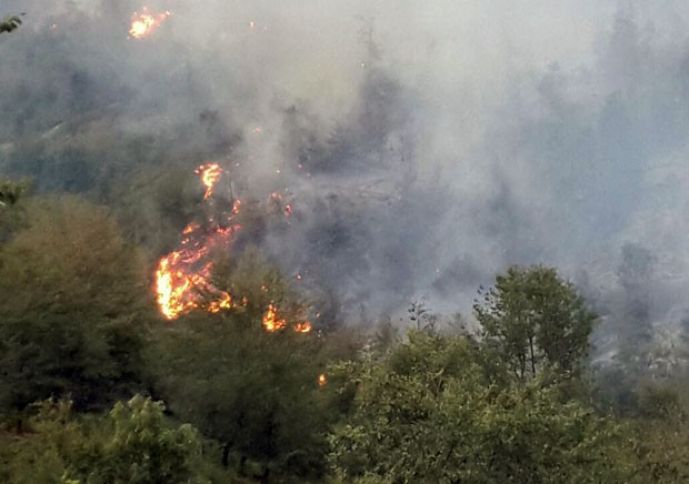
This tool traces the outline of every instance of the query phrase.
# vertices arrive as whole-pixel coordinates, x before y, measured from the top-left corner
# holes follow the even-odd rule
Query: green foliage
[[[26,483],[87,483],[91,484],[140,483],[175,483],[208,482],[203,476],[204,465],[201,460],[201,441],[197,431],[189,425],[172,426],[164,417],[162,404],[137,395],[126,403],[118,402],[106,416],[96,418],[78,419],[72,414],[70,401],[44,401],[39,406],[39,412],[30,422],[30,433],[17,436],[2,448],[4,458],[12,457],[5,462],[3,479],[7,482]]]
[[[152,365],[156,368],[158,389],[165,397],[175,415],[194,424],[206,435],[222,443],[223,455],[217,457],[226,465],[234,462],[241,473],[265,476],[275,474],[296,479],[322,474],[325,424],[323,413],[319,409],[319,391],[317,379],[321,366],[319,362],[320,342],[316,334],[297,334],[290,328],[274,333],[266,333],[261,326],[262,313],[272,300],[278,308],[285,308],[284,317],[293,322],[298,307],[286,290],[285,283],[276,272],[250,252],[235,267],[231,274],[221,271],[216,280],[218,286],[248,299],[244,308],[215,315],[200,313],[192,314],[173,323],[158,334],[158,344],[151,354]]]
[[[476,302],[474,307],[476,317],[482,327],[484,347],[503,362],[512,373],[522,380],[533,378],[545,369],[552,370],[564,376],[577,375],[589,347],[589,339],[596,316],[586,308],[584,300],[579,296],[572,285],[561,280],[554,269],[537,266],[531,268],[511,267],[506,274],[496,276],[496,285],[485,294],[482,302]]]
[[[14,205],[19,201],[22,196],[28,189],[28,182],[17,182],[9,180],[0,180],[0,209]]]
[[[666,385],[661,385],[651,382],[643,382],[639,387],[637,393],[638,393],[639,411],[642,416],[648,418],[673,418],[681,415],[680,398],[676,390]]]
[[[178,241],[181,231],[197,214],[203,194],[198,181],[192,174],[188,167],[176,167],[172,166],[163,172],[146,170],[117,185],[110,195],[115,212],[123,227],[126,239],[149,250],[157,255],[173,247]]]
[[[102,443],[81,461],[72,472],[75,476],[84,476],[87,482],[120,483],[161,483],[188,482],[193,475],[192,470],[194,460],[200,457],[201,447],[198,433],[189,425],[182,425],[176,428],[169,428],[163,417],[163,404],[136,396],[125,404],[117,402],[108,416],[110,427]]]
[[[237,241],[238,260],[216,252],[213,284],[242,302],[234,310],[217,314],[193,313],[165,326],[155,315],[148,273],[151,267],[129,240],[157,251],[177,241],[179,228],[191,219],[203,194],[179,172],[170,172],[147,187],[144,177],[116,211],[127,226],[125,238],[107,210],[74,197],[32,198],[25,195],[24,184],[0,183],[0,413],[13,416],[0,425],[0,482],[35,483],[199,482],[262,481],[427,482],[491,483],[686,482],[689,478],[689,461],[681,452],[689,444],[684,395],[671,389],[676,380],[642,379],[628,359],[599,372],[598,406],[634,419],[613,422],[561,390],[577,388],[577,395],[589,397],[582,371],[595,318],[572,286],[547,267],[510,268],[474,309],[483,332],[476,339],[464,330],[461,319],[443,336],[436,329],[437,318],[416,302],[408,312],[416,329],[403,338],[389,321],[370,331],[354,327],[300,334],[289,329],[267,334],[260,323],[269,303],[290,323],[304,320],[308,304],[250,243],[261,238],[269,219],[256,203],[247,203],[240,222],[246,227]],[[165,418],[162,404],[140,397],[116,404],[105,416],[74,415],[70,401],[43,401],[35,417],[26,421],[28,403],[54,396],[73,395],[76,410],[109,408],[111,402],[140,390],[145,379],[167,403],[173,417],[193,423],[213,443],[205,442],[190,425],[175,426]],[[643,295],[649,264],[625,264],[626,293]],[[318,386],[318,374],[327,373],[327,384]],[[141,204],[137,194],[149,193]],[[207,210],[226,210],[218,205]]]
[[[347,379],[356,382],[358,388],[351,417],[336,427],[330,438],[331,450],[329,458],[337,477],[349,482],[391,482],[544,483],[623,482],[627,469],[615,461],[616,447],[624,444],[623,433],[619,428],[575,402],[561,404],[555,389],[539,386],[536,381],[524,386],[501,388],[487,385],[475,360],[475,351],[464,337],[451,338],[412,332],[407,343],[400,346],[385,360],[360,367],[350,367],[353,371]]]
[[[4,20],[0,21],[0,34],[6,32],[11,32],[17,29],[22,23],[21,17],[14,16],[7,16]]]
[[[677,484],[689,482],[689,457],[686,450],[689,445],[689,432],[686,420],[674,418],[660,420],[638,421],[633,424],[637,433],[636,456],[639,468],[637,476],[633,482],[641,484],[653,482],[668,484]]]
[[[71,393],[79,406],[104,404],[119,396],[130,394],[136,383],[140,366],[139,352],[142,342],[142,315],[147,292],[145,268],[136,250],[124,243],[115,224],[104,209],[74,198],[67,197],[31,200],[26,209],[26,228],[17,232],[9,242],[0,248],[0,409],[20,409],[34,400]]]
[[[25,217],[24,202],[26,198],[26,193],[29,189],[29,183],[25,181],[0,180],[0,243],[6,242],[12,235],[17,230],[21,227]]]

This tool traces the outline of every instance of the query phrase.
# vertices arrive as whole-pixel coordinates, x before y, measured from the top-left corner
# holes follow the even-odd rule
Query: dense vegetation
[[[240,291],[249,300],[241,309],[213,314],[197,310],[169,324],[157,314],[150,285],[151,248],[136,238],[136,217],[96,205],[79,196],[31,196],[25,183],[3,182],[0,189],[0,481],[21,483],[228,482],[440,482],[483,483],[686,482],[689,477],[689,458],[683,450],[689,440],[681,372],[644,369],[625,356],[598,369],[589,364],[590,340],[597,318],[574,287],[547,267],[513,267],[497,277],[493,288],[479,292],[474,309],[475,330],[448,323],[413,303],[407,325],[351,328],[321,322],[309,335],[286,331],[266,333],[261,326],[261,307],[273,299],[302,305],[301,296],[259,252],[247,245],[235,261],[217,260],[216,286]]]

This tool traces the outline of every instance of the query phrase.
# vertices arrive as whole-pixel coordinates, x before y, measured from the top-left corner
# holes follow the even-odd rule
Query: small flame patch
[[[152,13],[147,7],[143,7],[141,11],[133,13],[129,33],[129,37],[138,40],[144,39],[151,36],[155,31],[159,29],[162,24],[172,15],[170,11],[167,11],[159,13]]]

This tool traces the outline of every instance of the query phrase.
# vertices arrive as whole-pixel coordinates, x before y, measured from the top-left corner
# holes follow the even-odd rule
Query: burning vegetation
[[[129,37],[133,39],[139,40],[147,38],[154,34],[171,15],[171,11],[157,12],[153,12],[148,9],[148,7],[143,7],[141,11],[136,12],[132,15],[131,24],[129,31]]]
[[[689,307],[683,301],[687,268],[681,218],[671,209],[685,192],[681,170],[667,163],[677,156],[682,165],[683,127],[689,113],[685,74],[686,49],[681,41],[675,49],[620,11],[613,27],[609,53],[601,42],[601,57],[592,69],[550,63],[525,77],[521,65],[515,92],[530,102],[502,105],[500,85],[508,72],[500,62],[501,83],[474,83],[483,78],[460,59],[457,69],[470,71],[477,93],[455,91],[447,102],[446,77],[453,73],[443,53],[455,52],[458,31],[452,24],[452,44],[443,44],[443,22],[424,22],[434,30],[415,40],[413,23],[389,14],[383,32],[395,44],[378,46],[372,27],[359,25],[363,50],[344,49],[346,11],[330,12],[338,42],[323,42],[329,21],[322,10],[273,2],[270,11],[258,2],[174,2],[175,15],[185,19],[185,31],[156,43],[172,13],[147,6],[120,12],[118,2],[90,2],[103,5],[101,16],[79,11],[87,2],[52,17],[41,11],[46,29],[28,29],[4,44],[0,172],[35,177],[35,192],[26,183],[0,179],[0,482],[689,482]],[[482,286],[468,314],[436,314],[413,302],[406,321],[394,315],[419,290],[468,310],[474,282],[485,281],[494,267],[530,260],[545,247],[548,259],[589,263],[567,252],[600,237],[608,256],[622,243],[620,259],[582,265],[581,291],[552,267],[509,266],[486,291]],[[177,164],[232,154],[232,182],[260,180],[263,199],[237,199],[220,162],[205,162],[193,170],[201,185],[192,194],[178,189]],[[293,285],[309,280],[318,332],[306,318],[310,313],[291,298]],[[671,197],[643,197],[653,202],[631,203],[630,188],[661,185]],[[143,257],[171,240],[178,243],[151,266]],[[464,130],[467,103],[486,122]],[[490,141],[489,150],[462,148],[480,132]],[[592,356],[598,324],[610,350]],[[665,254],[643,247],[661,237],[673,242]],[[406,60],[397,48],[438,44]],[[0,33],[13,31],[21,24],[19,16],[0,21]],[[566,213],[576,215],[551,231],[540,226]],[[591,305],[605,312],[599,319],[582,295],[595,297]],[[296,211],[289,190],[299,189],[300,202]],[[315,84],[308,68],[323,65]],[[442,53],[443,69],[433,66],[435,52]],[[574,190],[557,190],[563,180],[573,182]],[[560,161],[578,168],[557,171]],[[379,327],[370,316],[381,310]]]
[[[168,320],[174,320],[194,310],[199,310],[216,313],[247,305],[248,301],[246,297],[236,298],[228,292],[215,286],[212,281],[214,264],[212,258],[214,252],[231,250],[236,235],[243,227],[236,221],[243,205],[238,198],[231,202],[231,209],[219,217],[211,216],[202,224],[194,222],[188,224],[182,231],[182,238],[178,249],[166,255],[159,260],[155,275],[155,293],[160,313]],[[205,189],[204,204],[211,204],[218,184],[225,172],[218,163],[207,163],[198,167],[195,171]],[[265,310],[262,320],[262,327],[269,333],[280,331],[290,326],[286,318],[279,314],[277,306],[271,302]],[[298,321],[291,326],[296,333],[309,333],[312,329],[312,324],[307,321]],[[273,193],[268,202],[273,204],[283,199],[280,195]],[[282,209],[286,217],[292,214],[291,204]]]

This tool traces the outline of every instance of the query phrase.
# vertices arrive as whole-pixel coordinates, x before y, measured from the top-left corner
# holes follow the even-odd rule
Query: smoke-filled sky
[[[261,244],[290,273],[303,272],[313,285],[336,295],[349,314],[362,310],[370,317],[404,308],[413,298],[425,297],[433,310],[467,312],[479,284],[489,285],[495,273],[511,264],[543,263],[557,266],[565,276],[578,282],[603,313],[610,313],[639,291],[644,292],[648,322],[676,324],[684,319],[689,276],[689,2],[674,0],[659,2],[590,0],[466,1],[357,0],[157,0],[146,4],[153,11],[172,11],[171,17],[148,40],[127,39],[131,14],[145,4],[113,0],[6,0],[0,3],[0,14],[26,12],[21,30],[0,37],[0,173],[33,175],[40,190],[97,191],[112,175],[122,178],[148,164],[164,169],[167,163],[200,163],[211,157],[224,165],[244,191],[259,197],[278,189],[293,200],[297,216],[289,228],[267,234]],[[102,163],[85,171],[83,159],[102,159]]]

